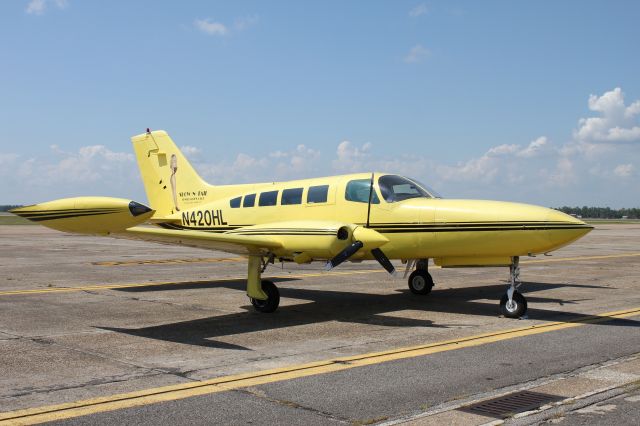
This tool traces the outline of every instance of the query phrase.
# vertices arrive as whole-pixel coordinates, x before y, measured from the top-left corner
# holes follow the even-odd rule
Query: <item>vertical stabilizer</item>
[[[205,201],[213,188],[199,176],[166,132],[159,130],[131,137],[150,207],[157,211],[154,217],[164,217],[198,205]]]

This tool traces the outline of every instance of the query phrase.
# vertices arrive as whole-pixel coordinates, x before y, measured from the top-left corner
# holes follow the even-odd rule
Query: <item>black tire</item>
[[[527,308],[527,303],[525,297],[521,294],[519,292],[515,291],[513,295],[513,306],[508,306],[508,295],[506,294],[503,295],[500,301],[500,310],[503,315],[508,318],[520,318],[526,314]]]
[[[266,280],[262,280],[261,283],[262,290],[267,294],[268,298],[267,300],[262,300],[258,299],[250,298],[252,304],[255,310],[262,313],[272,313],[278,308],[280,299],[279,290],[272,281]]]
[[[430,293],[434,285],[432,277],[427,270],[415,270],[410,276],[408,280],[408,286],[410,290],[414,294],[424,295]]]

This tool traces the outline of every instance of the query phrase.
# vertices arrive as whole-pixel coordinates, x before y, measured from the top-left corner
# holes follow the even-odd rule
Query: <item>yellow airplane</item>
[[[283,182],[214,186],[203,181],[165,131],[150,131],[133,137],[132,141],[146,192],[151,208],[127,199],[96,197],[67,198],[15,209],[12,213],[60,231],[135,239],[225,251],[248,256],[247,293],[256,311],[274,312],[279,304],[279,291],[271,281],[260,279],[268,264],[291,261],[300,264],[326,260],[326,269],[330,270],[345,261],[377,260],[389,273],[396,274],[390,259],[402,259],[411,292],[420,295],[429,294],[434,284],[428,269],[428,260],[441,267],[508,266],[511,270],[508,288],[500,303],[503,316],[514,318],[523,316],[527,309],[526,299],[517,290],[519,284],[519,257],[551,252],[587,234],[592,227],[575,218],[555,210],[531,205],[492,201],[443,199],[427,187],[412,179],[397,175],[382,173],[362,173]]]

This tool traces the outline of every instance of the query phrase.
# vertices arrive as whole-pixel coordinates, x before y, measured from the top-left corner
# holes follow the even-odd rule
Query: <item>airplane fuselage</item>
[[[512,256],[522,256],[553,251],[583,236],[593,228],[581,221],[558,211],[538,206],[509,202],[418,197],[389,202],[382,194],[378,179],[389,174],[375,173],[372,200],[369,211],[368,193],[350,194],[350,185],[357,181],[370,185],[371,174],[357,174],[274,183],[217,187],[227,192],[221,197],[204,203],[197,191],[190,191],[178,201],[184,207],[161,225],[173,228],[221,233],[254,226],[257,233],[263,224],[269,224],[268,232],[275,236],[284,235],[313,241],[315,246],[322,247],[317,242],[323,238],[321,231],[296,228],[296,223],[303,221],[333,221],[368,226],[388,239],[383,250],[390,259],[432,258],[440,266],[508,265]],[[370,259],[371,255],[365,250],[353,256],[353,260]],[[289,260],[295,255],[284,251],[276,254]],[[335,234],[327,230],[327,238],[335,239]],[[190,202],[198,202],[197,207],[189,208]],[[315,256],[326,257],[320,251]]]

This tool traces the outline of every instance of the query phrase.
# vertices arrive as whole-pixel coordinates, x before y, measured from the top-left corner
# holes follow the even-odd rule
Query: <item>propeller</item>
[[[328,271],[332,269],[345,261],[355,254],[358,250],[365,245],[360,241],[356,241],[348,246],[339,253],[333,258],[326,263],[325,268]]]
[[[374,173],[372,173],[370,183],[369,195],[368,199],[366,225],[363,227],[354,228],[353,237],[355,241],[344,249],[333,258],[326,263],[325,268],[328,271],[334,268],[350,258],[366,245],[370,250],[371,254],[386,271],[395,276],[396,270],[388,258],[379,247],[389,241],[387,238],[369,227],[370,223],[371,206],[373,197]]]
[[[380,248],[376,248],[370,251],[374,257],[383,268],[390,274],[394,276],[397,274],[395,268],[388,258]]]

